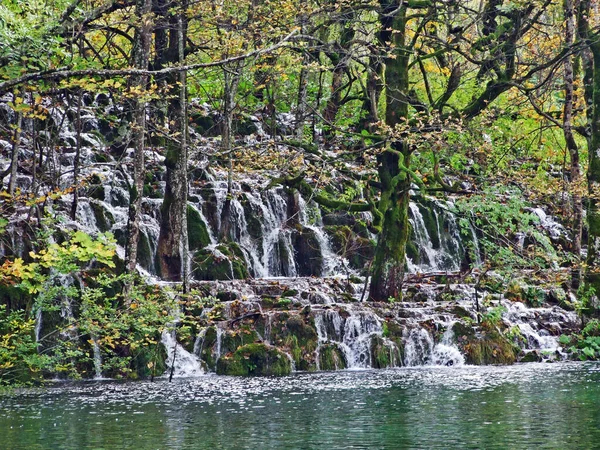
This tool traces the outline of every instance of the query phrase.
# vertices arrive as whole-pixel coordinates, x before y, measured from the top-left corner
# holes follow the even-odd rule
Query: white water
[[[204,371],[201,366],[200,360],[194,355],[190,353],[177,342],[174,336],[175,332],[164,331],[166,332],[163,332],[161,341],[167,350],[167,357],[166,361],[167,369],[164,376],[169,376],[172,372],[174,377],[182,378],[187,377],[193,377],[203,375]]]

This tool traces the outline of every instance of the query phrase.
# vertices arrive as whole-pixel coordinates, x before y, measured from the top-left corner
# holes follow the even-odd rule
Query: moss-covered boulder
[[[320,370],[328,371],[339,370],[345,369],[347,366],[347,362],[343,352],[341,350],[336,344],[331,343],[322,345],[319,351],[319,366]]]
[[[235,243],[219,244],[215,249],[202,249],[197,251],[194,259],[193,270],[196,279],[213,281],[218,280],[243,279],[248,278],[249,274],[246,262],[243,254],[239,246]]]
[[[101,203],[94,201],[90,201],[90,206],[94,214],[95,219],[97,227],[101,232],[105,232],[110,230],[112,226],[115,222],[114,215],[104,207]]]
[[[399,348],[394,343],[376,335],[372,340],[370,349],[371,351],[371,367],[378,368],[382,368],[397,367],[401,365],[401,356]]]
[[[187,222],[188,234],[189,248],[192,252],[203,248],[210,244],[210,239],[207,227],[198,210],[192,206],[188,205],[187,208]]]
[[[495,327],[486,326],[476,327],[459,322],[454,325],[453,330],[459,347],[464,355],[467,364],[480,365],[499,365],[512,364],[516,362],[519,349],[512,343]]]
[[[240,347],[233,353],[228,354],[220,358],[217,364],[217,374],[221,375],[244,376],[280,376],[289,375],[292,369],[291,362],[287,355],[275,347],[262,343],[254,343]]]

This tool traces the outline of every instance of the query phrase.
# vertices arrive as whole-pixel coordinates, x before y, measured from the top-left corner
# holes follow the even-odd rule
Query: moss
[[[371,260],[374,254],[375,244],[372,240],[359,235],[348,226],[344,225],[330,225],[325,227],[325,231],[329,235],[333,251],[338,254],[342,255],[348,260],[350,267],[359,270],[363,269],[366,263]]]
[[[194,208],[188,204],[187,209],[187,219],[188,235],[189,247],[191,251],[202,249],[210,244],[210,237],[206,225],[202,219],[199,212]]]
[[[255,330],[251,330],[247,328],[241,328],[236,330],[230,330],[226,331],[222,337],[221,348],[221,353],[232,353],[238,350],[238,348],[242,347],[245,345],[253,343],[259,340],[258,334]]]
[[[137,249],[137,255],[138,263],[145,269],[152,272],[153,266],[153,254],[151,249],[149,240],[145,232],[140,232],[139,239]]]
[[[298,295],[298,291],[294,289],[290,289],[283,291],[282,296],[283,297],[294,297]]]
[[[204,337],[201,348],[199,350],[201,360],[203,361],[209,370],[216,370],[216,360],[213,354],[213,348],[217,341],[217,334],[216,327],[212,326],[207,329]]]
[[[104,208],[101,204],[91,201],[89,204],[92,209],[98,229],[103,232],[109,231],[115,222],[113,214],[109,211]]]
[[[320,369],[325,371],[340,370],[347,368],[347,362],[343,353],[335,344],[325,344],[320,348],[319,357],[319,365]]]
[[[516,362],[518,350],[502,333],[495,328],[489,327],[483,327],[480,329],[459,322],[454,325],[453,330],[457,339],[458,344],[465,356],[467,364],[481,365],[496,364],[512,364]]]
[[[93,184],[95,185],[90,185],[87,189],[87,197],[99,200],[104,201],[105,197],[105,190],[103,185],[99,185]]]
[[[371,366],[375,368],[386,368],[399,366],[401,361],[402,361],[399,347],[391,345],[382,338],[377,336],[371,340]],[[387,327],[388,333],[389,335],[389,327]]]
[[[523,355],[520,359],[520,362],[542,362],[542,358],[538,351],[533,350],[535,351],[528,352]]]
[[[291,362],[285,354],[276,348],[263,343],[255,343],[242,346],[233,353],[226,355],[219,359],[217,366],[217,374],[222,375],[245,376],[282,376],[291,374]]]
[[[247,266],[241,250],[237,244],[232,243],[217,245],[218,254],[205,248],[197,251],[194,260],[194,276],[200,280],[208,280],[213,281],[218,280],[241,279],[246,279],[249,275]]]
[[[293,231],[291,235],[291,240],[296,256],[298,276],[321,276],[323,268],[323,258],[322,251],[319,240],[314,230],[298,225],[298,229]]]

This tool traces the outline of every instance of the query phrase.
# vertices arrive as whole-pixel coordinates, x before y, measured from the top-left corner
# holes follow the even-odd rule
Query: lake
[[[97,381],[81,383],[60,383],[52,386],[0,394],[0,449],[102,449],[307,448],[600,448],[600,363],[543,363],[496,367],[426,367],[373,371],[351,371],[296,374],[281,378],[237,378],[208,375],[199,378],[134,382]]]

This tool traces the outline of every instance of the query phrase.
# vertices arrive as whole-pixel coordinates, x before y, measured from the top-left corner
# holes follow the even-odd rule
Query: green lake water
[[[0,394],[0,449],[113,449],[290,448],[483,448],[538,448],[575,449],[600,448],[600,364],[564,363],[560,364],[526,364],[507,367],[429,367],[375,371],[350,371],[330,373],[301,373],[282,378],[235,378],[210,375],[198,378],[167,381],[121,383],[108,381],[56,385],[52,387]]]

